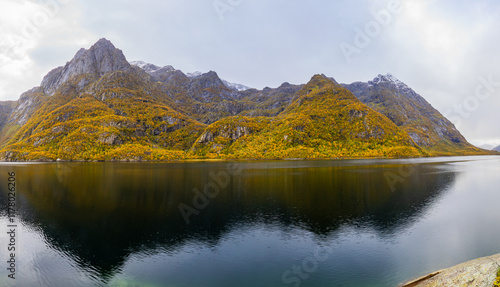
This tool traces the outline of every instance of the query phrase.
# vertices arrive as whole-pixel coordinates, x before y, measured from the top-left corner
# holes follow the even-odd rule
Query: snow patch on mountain
[[[134,66],[136,66],[142,69],[146,72],[150,74],[157,72],[161,70],[170,71],[175,71],[176,69],[169,65],[162,67],[149,63],[143,62],[145,61],[131,61],[130,64]]]
[[[404,88],[408,86],[402,82],[394,76],[392,74],[388,73],[389,74],[383,75],[380,74],[371,81],[368,82],[368,84],[372,85],[379,84],[385,82],[389,82],[393,84],[397,87],[400,88]]]
[[[168,71],[166,72],[177,71],[170,65],[162,67],[149,63],[142,61],[131,61],[130,64],[138,67],[142,69],[149,74],[156,73],[162,71]],[[222,83],[228,88],[237,91],[243,91],[251,89],[251,88],[241,84],[236,83],[232,83],[228,81],[221,79]],[[186,73],[186,76],[191,79],[195,79],[205,74],[199,71],[194,71],[196,72]]]
[[[188,73],[187,72],[186,76],[191,79],[196,78],[202,75],[203,73],[199,71],[194,71],[196,72]]]
[[[251,88],[244,85],[235,83],[231,83],[225,80],[222,80],[222,81],[227,88],[239,91],[243,91],[251,89]]]

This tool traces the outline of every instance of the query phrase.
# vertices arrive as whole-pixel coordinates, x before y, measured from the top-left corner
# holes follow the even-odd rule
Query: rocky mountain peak
[[[416,92],[403,82],[398,79],[394,76],[389,73],[385,75],[380,74],[371,81],[369,81],[366,83],[360,82],[354,83],[350,86],[354,87],[357,86],[362,87],[364,84],[365,88],[385,89],[392,92],[397,94],[408,98],[419,103],[419,105],[428,107],[429,105],[425,99],[416,93]]]
[[[333,80],[329,78],[323,74],[315,74],[311,79],[305,86],[305,88],[310,90],[311,89],[315,87],[320,87],[320,88],[326,85],[336,85],[337,83]]]
[[[208,71],[210,72],[202,74],[201,75],[197,77],[192,79],[192,80],[195,84],[195,86],[197,86],[202,89],[211,88],[215,88],[226,87],[222,81],[219,77],[216,72],[212,71]]]
[[[283,82],[278,88],[278,89],[283,88],[287,88],[291,86],[292,85],[288,82]]]
[[[76,76],[86,74],[96,79],[97,79],[109,72],[127,70],[131,68],[131,67],[121,50],[117,49],[109,40],[102,38],[88,49],[80,49],[71,61],[67,62],[65,66],[56,68],[47,74],[42,81],[41,85],[45,93],[51,95],[65,82]],[[86,83],[79,83],[84,86]]]
[[[388,83],[393,84],[397,86],[402,86],[402,85],[406,86],[406,85],[390,73],[388,73],[385,75],[380,74],[371,81],[367,82],[370,84],[375,85],[375,84]]]

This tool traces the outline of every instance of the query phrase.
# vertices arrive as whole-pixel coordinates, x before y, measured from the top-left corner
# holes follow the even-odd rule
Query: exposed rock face
[[[14,123],[21,126],[27,123],[27,122],[36,109],[39,108],[39,98],[44,94],[41,88],[37,87],[30,90],[22,94],[19,100],[16,102],[14,107],[11,112],[9,122]]]
[[[16,102],[12,101],[3,101],[5,102],[0,102],[0,130],[6,125],[10,116],[13,111],[16,104]]]
[[[188,94],[198,101],[203,102],[210,102],[215,101],[219,102],[225,100],[233,100],[236,96],[236,92],[227,88],[222,81],[218,76],[216,72],[211,71],[190,80],[187,89]]]
[[[293,85],[286,82],[276,88],[265,88],[262,90],[249,89],[239,94],[239,100],[249,104],[244,106],[242,114],[250,116],[267,116],[271,117],[277,115],[283,111],[292,103],[294,99],[298,97],[297,93],[301,90],[304,85]]]
[[[453,286],[465,286],[488,287],[492,287],[495,280],[497,272],[500,267],[500,254],[481,258],[457,265],[453,267],[435,272],[410,282],[399,285],[399,287],[430,287]]]
[[[101,39],[88,50],[81,48],[76,54],[72,60],[63,67],[59,67],[49,72],[42,81],[41,86],[46,94],[52,95],[58,87],[73,77],[79,75],[88,74],[97,78],[98,78],[107,73],[114,71],[131,69],[130,65],[127,61],[121,50],[115,48],[115,46],[109,41],[105,39]]]
[[[449,121],[435,109],[422,97],[406,85],[388,73],[387,75],[379,75],[371,81],[366,83],[362,82],[358,82],[342,85],[353,93],[360,100],[375,110],[385,115],[399,127],[403,128],[412,138],[418,145],[430,147],[442,142],[450,144],[460,144],[469,145],[465,139],[450,121]]]
[[[201,135],[197,143],[201,144],[208,143],[213,141],[215,137],[221,137],[230,139],[234,141],[244,136],[246,136],[252,133],[252,129],[246,126],[240,126],[232,127],[234,126],[225,125],[218,130],[214,133],[210,131],[207,131]]]
[[[105,144],[110,145],[118,145],[122,143],[122,141],[118,135],[111,133],[112,134],[106,133],[100,135],[98,141]]]
[[[198,143],[202,144],[212,142],[214,139],[214,134],[210,131],[208,131],[202,134],[197,142]]]
[[[175,99],[175,103],[179,106],[179,110],[187,114],[193,118],[205,124],[210,124],[225,117],[238,115],[240,114],[250,116],[276,116],[288,106],[296,95],[295,94],[303,85],[292,85],[288,83],[284,83],[279,87],[274,89],[270,88],[266,88],[262,90],[251,89],[243,85],[233,84],[219,78],[216,72],[211,71],[207,73],[196,72],[187,75],[171,66],[160,67],[140,61],[130,63],[140,68],[151,76],[155,82],[161,82],[165,84],[163,88],[165,93],[171,98]]]

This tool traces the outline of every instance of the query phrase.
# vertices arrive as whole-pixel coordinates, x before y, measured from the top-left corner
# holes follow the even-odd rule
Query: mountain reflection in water
[[[354,160],[350,161],[235,162],[141,163],[60,163],[1,166],[2,172],[15,169],[19,179],[18,204],[21,208],[20,217],[25,225],[40,233],[50,247],[61,252],[74,261],[78,268],[89,271],[100,284],[106,284],[123,271],[128,260],[138,253],[145,257],[175,254],[194,244],[215,249],[230,234],[259,224],[283,235],[277,241],[286,242],[297,229],[313,234],[317,241],[327,245],[331,239],[339,238],[346,229],[371,230],[380,238],[389,240],[396,235],[406,232],[455,181],[460,172],[441,163],[423,161],[415,163],[410,160]],[[219,191],[198,214],[192,214],[188,225],[179,210],[180,203],[193,207],[194,189],[202,191],[208,183],[216,183]],[[276,279],[274,283],[247,283],[254,286],[271,286],[277,282],[285,286],[293,286],[279,281],[284,270],[281,266],[274,271]],[[0,195],[2,205],[6,200],[6,185],[2,184]],[[292,266],[295,261],[283,256],[284,266]],[[327,284],[311,280],[300,286],[317,286],[308,284]],[[231,261],[231,254],[224,254],[225,260]],[[236,243],[237,248],[250,248]],[[217,180],[227,182],[221,185]]]

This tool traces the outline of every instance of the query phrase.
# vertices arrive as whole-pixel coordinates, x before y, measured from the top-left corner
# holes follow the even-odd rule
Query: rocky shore
[[[497,276],[497,273],[500,268],[500,254],[495,254],[497,255],[488,256],[463,263],[450,268],[441,270],[399,285],[398,287],[415,287],[454,286],[461,286],[492,287]]]

